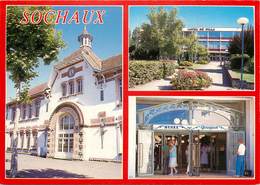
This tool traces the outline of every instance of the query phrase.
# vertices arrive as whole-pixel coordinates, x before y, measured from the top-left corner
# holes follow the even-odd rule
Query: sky
[[[163,6],[165,10],[169,11],[173,8],[177,8],[178,13],[177,17],[182,20],[186,28],[205,27],[209,28],[224,27],[232,27],[236,28],[240,26],[236,22],[239,17],[246,17],[249,19],[249,23],[253,25],[254,23],[254,7],[245,7],[238,6],[236,7],[218,6]],[[135,27],[142,25],[142,23],[148,23],[147,14],[149,13],[151,6],[132,6],[129,11],[130,19],[130,30],[133,31]]]
[[[90,7],[92,6],[84,7],[74,7],[65,6],[61,7],[51,7],[55,10],[59,9],[62,10],[67,10],[67,9],[71,12],[68,17],[72,16],[73,12],[78,9],[82,16],[84,10],[97,10],[97,9],[106,11],[104,15],[104,24],[86,24],[87,31],[93,36],[92,48],[93,50],[99,58],[104,59],[122,53],[122,8],[118,6],[119,7]],[[51,65],[46,65],[42,64],[36,69],[39,74],[31,83],[31,87],[38,85],[47,81],[51,72],[53,65],[60,61],[64,58],[69,55],[80,47],[80,43],[78,42],[77,38],[83,31],[85,24],[81,23],[76,25],[74,22],[71,24],[60,24],[56,25],[56,29],[62,32],[62,37],[66,44],[66,48],[62,49],[58,56],[59,60]],[[9,97],[15,97],[15,90],[12,81],[8,78],[8,74],[6,74],[6,100]]]

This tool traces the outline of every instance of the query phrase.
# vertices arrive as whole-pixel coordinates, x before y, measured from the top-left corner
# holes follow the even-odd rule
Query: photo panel
[[[189,96],[129,96],[129,146],[128,151],[129,175],[129,179],[139,179],[184,180],[195,179],[199,180],[208,179],[230,179],[239,180],[254,179],[256,174],[255,167],[255,98],[252,96],[225,96],[221,97],[209,96],[201,96],[197,97]]]
[[[6,37],[7,44],[6,67],[6,96],[5,145],[5,168],[6,178],[43,178],[52,179],[56,178],[102,179],[123,179],[123,166],[122,162],[123,148],[122,74],[123,52],[122,47],[123,39],[122,6],[50,6],[36,5],[20,6],[11,5],[6,7]]]
[[[255,50],[254,46],[255,34],[254,6],[233,6],[181,5],[143,5],[141,6],[129,6],[129,91],[162,91],[191,90],[214,91],[220,91],[255,90]]]

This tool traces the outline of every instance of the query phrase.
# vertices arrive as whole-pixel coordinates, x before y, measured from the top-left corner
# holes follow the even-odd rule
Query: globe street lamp
[[[240,17],[237,21],[237,23],[241,25],[242,27],[242,31],[241,29],[242,33],[242,39],[241,37],[242,45],[241,50],[242,54],[241,63],[241,78],[240,89],[244,88],[243,87],[243,80],[244,64],[244,25],[245,25],[250,21],[245,17]]]

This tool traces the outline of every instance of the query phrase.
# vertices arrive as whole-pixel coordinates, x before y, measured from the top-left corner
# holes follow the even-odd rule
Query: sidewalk
[[[76,161],[64,160],[48,158],[43,158],[35,156],[32,156],[24,154],[18,154],[18,178],[82,178],[115,179],[122,179],[122,164],[120,163],[107,162],[87,161]],[[11,154],[6,152],[6,158],[7,162],[5,162],[5,167],[8,174],[10,167],[10,162]]]

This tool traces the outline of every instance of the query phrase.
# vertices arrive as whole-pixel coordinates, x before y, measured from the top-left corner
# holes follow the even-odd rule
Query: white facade
[[[21,113],[18,124],[18,145],[17,147],[20,151],[33,153],[44,156],[59,158],[87,160],[92,159],[99,159],[116,160],[120,159],[122,152],[122,55],[112,57],[102,61],[93,52],[91,46],[92,36],[84,29],[83,33],[78,37],[81,44],[79,49],[54,66],[53,70],[47,83],[36,87],[30,90],[29,94],[32,98],[32,113],[30,113],[30,105],[18,105]],[[11,149],[11,137],[14,126],[12,116],[12,109],[16,107],[15,101],[7,102],[6,133],[6,151]],[[36,102],[40,100],[39,115],[37,118],[37,109]],[[24,106],[26,110],[24,117]]]

